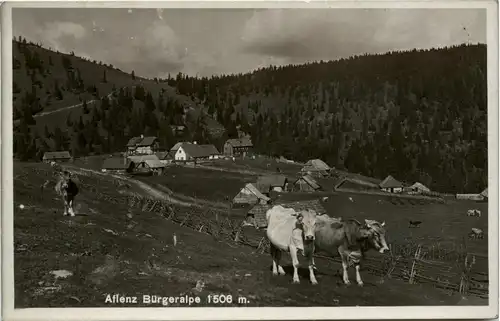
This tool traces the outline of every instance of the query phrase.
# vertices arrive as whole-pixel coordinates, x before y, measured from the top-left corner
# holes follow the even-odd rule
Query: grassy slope
[[[37,94],[44,108],[43,113],[61,109],[81,103],[79,96],[87,101],[96,100],[94,96],[86,92],[79,95],[63,90],[63,100],[51,99],[50,105],[46,106],[45,101],[46,97],[54,92],[54,81],[58,81],[60,86],[66,87],[67,75],[62,63],[62,57],[68,57],[71,61],[73,68],[79,70],[86,89],[90,85],[96,85],[100,96],[105,96],[111,93],[113,86],[118,89],[124,87],[132,88],[140,84],[148,91],[152,93],[155,102],[161,90],[165,90],[165,95],[178,101],[196,117],[200,114],[202,105],[188,97],[177,93],[175,89],[164,83],[157,83],[153,80],[137,77],[133,79],[131,75],[122,71],[77,57],[57,52],[31,45],[27,45],[33,55],[36,51],[44,63],[44,68],[49,70],[50,74],[43,76],[37,71],[37,78],[42,84],[42,88],[37,88]],[[13,77],[14,81],[21,90],[19,94],[14,94],[14,106],[20,106],[21,98],[25,92],[31,92],[32,84],[31,78],[26,69],[24,56],[19,50],[18,43],[13,42],[13,57],[21,61],[21,68],[14,70]],[[43,136],[43,129],[46,124],[50,129],[57,125],[65,129],[67,116],[71,113],[71,119],[76,120],[82,115],[85,120],[81,106],[38,117],[35,116],[39,133]],[[208,125],[212,128],[220,128],[219,124],[211,118],[207,118]],[[142,107],[142,102],[133,101],[138,107]],[[107,82],[102,81],[105,70]],[[49,56],[53,64],[49,66]],[[92,103],[87,104],[91,107]]]
[[[119,196],[113,184],[84,178],[86,184],[96,185],[97,191],[83,190],[77,201],[83,214],[72,218],[62,216],[59,200],[55,199],[52,185],[41,199],[38,186],[48,177],[34,172],[32,168],[50,169],[44,164],[15,163],[14,202],[16,206],[14,211],[16,300],[16,307],[77,306],[107,306],[104,302],[106,294],[111,293],[134,295],[149,294],[168,295],[193,294],[205,297],[208,293],[242,295],[250,301],[250,306],[284,306],[379,305],[448,305],[458,303],[461,299],[423,285],[412,286],[396,280],[388,280],[382,284],[378,283],[378,278],[364,272],[365,288],[347,287],[339,284],[340,279],[335,272],[339,267],[336,263],[318,262],[320,286],[311,286],[304,275],[302,285],[291,285],[291,275],[273,278],[269,270],[270,260],[268,256],[255,253],[249,248],[217,241],[213,237],[181,227],[153,213],[130,209],[126,206],[111,204],[97,197],[97,193]],[[74,274],[66,279],[53,280],[50,270],[68,269]],[[206,282],[201,294],[193,289],[198,281]],[[176,247],[172,246],[172,233],[177,233],[179,242]],[[26,206],[24,210],[18,208],[19,203]]]

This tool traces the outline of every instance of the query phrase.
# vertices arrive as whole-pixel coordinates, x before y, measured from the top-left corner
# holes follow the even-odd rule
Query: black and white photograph
[[[178,4],[121,2],[101,3],[4,4],[2,10],[2,185],[3,303],[12,313],[32,311],[29,318],[46,318],[32,308],[127,308],[123,313],[132,316],[159,307],[158,318],[188,318],[171,308],[184,308],[199,319],[219,318],[199,308],[219,308],[225,319],[259,319],[259,311],[245,308],[275,308],[276,318],[392,318],[382,308],[399,307],[399,317],[432,310],[434,317],[498,317],[498,2],[484,1],[473,5],[403,6],[404,2],[392,1],[384,7],[360,3],[351,7],[308,3],[292,6],[237,2]],[[328,308],[323,315],[306,311],[316,308]],[[83,318],[86,309],[74,315],[67,309],[65,315]],[[106,311],[92,317],[108,318]],[[349,316],[339,313],[349,307]],[[363,309],[378,306],[380,311]]]

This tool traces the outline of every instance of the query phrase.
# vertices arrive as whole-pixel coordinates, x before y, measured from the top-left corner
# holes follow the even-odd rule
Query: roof
[[[258,204],[251,208],[248,214],[253,215],[255,219],[255,222],[258,227],[267,227],[266,211],[269,209],[276,205],[281,205],[286,208],[292,208],[297,211],[305,210],[310,209],[314,210],[319,215],[327,213],[325,209],[321,204],[320,200],[305,200],[301,201],[290,202],[284,201],[278,201],[274,204]]]
[[[214,145],[210,144],[207,144],[203,145],[199,145],[199,147],[203,149],[205,153],[207,153],[209,155],[218,155],[220,154],[216,147]]]
[[[236,199],[240,198],[244,198],[242,197],[238,197],[241,193],[249,195],[248,194],[250,193],[258,199],[259,199],[263,200],[267,202],[271,199],[270,198],[261,193],[252,183],[247,183],[239,192],[233,199],[233,203]],[[249,192],[245,193],[245,190]]]
[[[55,152],[45,152],[43,158],[44,159],[68,159],[72,157],[68,151],[57,151]]]
[[[128,168],[130,165],[130,160],[123,158],[108,158],[104,160],[102,167],[104,169],[120,170],[124,170]]]
[[[379,185],[382,188],[394,188],[403,187],[403,184],[395,179],[390,175],[386,177]]]
[[[158,156],[154,154],[150,154],[152,155],[136,155],[128,156],[128,158],[129,160],[134,162],[135,163],[140,163],[147,160],[159,160]]]
[[[253,147],[253,145],[250,137],[240,137],[242,138],[234,139],[228,139],[225,144],[229,144],[234,147]]]
[[[160,160],[144,160],[144,164],[145,163],[151,168],[161,168],[165,167],[165,163],[164,165]]]
[[[127,146],[128,147],[133,147],[137,145],[142,139],[141,137],[133,137],[128,141]]]
[[[319,159],[314,159],[308,161],[301,170],[302,171],[329,171],[331,168],[323,161]]]
[[[157,137],[151,136],[149,137],[144,137],[141,141],[137,143],[137,146],[149,146],[153,144],[157,139]]]
[[[188,142],[178,142],[169,150],[173,151],[177,151],[181,145],[186,143]]]
[[[284,187],[287,180],[287,178],[283,175],[268,175],[264,176],[260,176],[257,180],[257,185],[263,186],[278,187]]]
[[[321,186],[320,186],[314,178],[309,175],[306,175],[302,177],[312,188],[316,189],[320,189]]]
[[[488,198],[488,186],[486,189],[481,192],[481,195],[484,197]]]
[[[157,152],[153,155],[155,155],[159,158],[157,159],[164,160],[169,153],[170,152],[164,151],[160,152]]]
[[[220,154],[219,153],[215,147],[216,146],[210,145],[200,145],[189,143],[183,143],[181,146],[186,154],[191,157],[193,158],[208,157],[212,155],[215,155]]]
[[[430,189],[421,183],[419,182],[415,182],[414,184],[409,187],[413,189],[418,189],[424,191],[430,191]]]
[[[152,136],[146,137],[142,137],[142,139],[139,135],[139,137],[133,137],[128,141],[127,146],[128,147],[145,146],[149,146],[153,144],[156,141],[157,137]]]

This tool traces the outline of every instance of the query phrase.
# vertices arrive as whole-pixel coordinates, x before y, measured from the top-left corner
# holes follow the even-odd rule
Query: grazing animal
[[[467,212],[467,216],[474,216],[481,217],[481,211],[477,209],[469,209]]]
[[[57,182],[55,187],[56,193],[62,197],[64,202],[64,216],[68,215],[75,216],[73,208],[74,199],[76,195],[77,195],[79,191],[78,187],[75,182],[71,179],[71,175],[67,170],[61,173],[60,177]]]
[[[315,242],[315,250],[326,253],[332,256],[340,255],[342,260],[343,274],[343,280],[345,284],[350,284],[347,270],[349,266],[349,259],[354,263],[356,271],[356,279],[359,286],[363,286],[363,282],[360,275],[360,260],[364,257],[364,253],[370,249],[374,249],[382,253],[389,250],[385,239],[386,231],[384,227],[386,222],[380,223],[374,220],[366,220],[364,225],[355,220],[350,220],[342,221],[338,219],[331,218],[327,215],[322,215],[316,217]]]
[[[286,208],[280,205],[275,205],[265,213],[268,224],[266,233],[270,243],[270,248],[273,264],[273,275],[284,275],[285,273],[280,263],[282,251],[289,252],[292,260],[294,270],[293,279],[293,283],[300,283],[298,272],[299,261],[298,258],[298,250],[301,250],[303,255],[307,258],[309,270],[310,281],[313,285],[318,283],[314,274],[314,263],[313,259],[314,249],[315,230],[316,212],[311,210],[296,212],[294,209]]]
[[[472,228],[472,230],[469,234],[469,238],[476,239],[482,239],[484,238],[484,234],[482,230],[478,228]]]
[[[418,228],[422,222],[423,221],[414,221],[410,220],[409,223],[409,228],[416,227]]]

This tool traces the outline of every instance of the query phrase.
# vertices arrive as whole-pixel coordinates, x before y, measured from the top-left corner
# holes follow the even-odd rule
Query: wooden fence
[[[395,278],[405,280],[411,284],[420,283],[428,283],[451,292],[458,292],[462,294],[488,298],[488,271],[480,271],[476,266],[488,266],[487,262],[488,258],[476,253],[469,253],[465,245],[457,249],[445,249],[431,250],[416,242],[407,241],[403,244],[390,244],[390,254],[382,256],[365,258],[362,268],[382,278]],[[266,237],[245,235],[241,222],[220,215],[222,210],[194,207],[186,208],[178,207],[166,201],[135,195],[124,195],[119,197],[101,192],[92,182],[88,182],[81,176],[90,176],[94,179],[112,182],[118,186],[123,186],[124,180],[105,178],[101,175],[87,172],[78,174],[79,182],[86,191],[95,193],[97,199],[101,199],[114,204],[120,204],[161,215],[166,219],[199,232],[208,234],[218,239],[237,243],[254,248],[256,252],[263,253],[269,252],[269,242]],[[340,263],[340,259],[328,257],[316,254],[315,257],[321,260]],[[46,175],[52,175],[52,171],[35,170]]]

